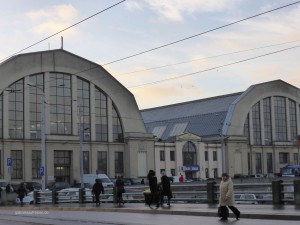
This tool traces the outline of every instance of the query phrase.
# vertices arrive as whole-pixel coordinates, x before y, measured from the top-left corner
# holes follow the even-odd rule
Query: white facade
[[[0,98],[1,102],[0,125],[0,137],[1,177],[14,182],[35,180],[40,182],[41,177],[38,170],[41,165],[41,111],[40,96],[45,95],[46,102],[45,106],[46,128],[46,183],[53,180],[73,182],[80,182],[80,153],[79,134],[80,116],[82,119],[84,139],[82,146],[84,157],[84,173],[106,173],[110,178],[119,175],[126,177],[145,177],[149,169],[154,167],[154,142],[153,135],[146,132],[140,113],[133,95],[100,66],[63,50],[55,50],[25,54],[16,56],[0,64]],[[7,159],[12,159],[12,166],[7,165]],[[138,165],[136,161],[143,161]]]

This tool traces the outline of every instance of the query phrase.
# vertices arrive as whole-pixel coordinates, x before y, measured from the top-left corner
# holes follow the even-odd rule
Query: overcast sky
[[[296,2],[296,0],[127,0],[73,27],[22,52],[22,53],[61,48],[61,35],[64,39],[64,49],[101,65],[134,94],[140,109],[144,109],[243,91],[253,84],[280,79],[300,88],[300,47],[292,48],[300,44],[300,3],[219,29],[209,32],[214,29],[255,15],[276,8]],[[63,29],[111,6],[122,0],[14,0],[6,1],[0,0],[1,5],[0,24],[0,39],[1,43],[0,56],[2,60],[23,49],[54,34]],[[111,62],[190,37],[195,35],[199,35],[193,38],[114,63]]]

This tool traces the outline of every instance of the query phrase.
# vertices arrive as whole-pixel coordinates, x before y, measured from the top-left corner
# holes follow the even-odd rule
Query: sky
[[[244,91],[254,84],[280,79],[300,89],[300,2],[296,4],[249,19],[240,22],[236,22],[273,9],[297,2],[297,0],[138,0],[42,0],[12,0],[8,1],[0,0],[2,6],[0,17],[0,62],[15,54],[49,50],[61,48],[61,37],[63,37],[63,49],[72,53],[101,65],[125,87],[133,94],[140,110]],[[85,19],[86,20],[58,34],[58,32]]]

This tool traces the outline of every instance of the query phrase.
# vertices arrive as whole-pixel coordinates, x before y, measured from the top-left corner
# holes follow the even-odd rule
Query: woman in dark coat
[[[168,207],[170,204],[170,199],[172,198],[172,194],[171,190],[170,181],[168,177],[164,174],[163,175],[161,178],[161,206],[162,204],[163,206],[164,196],[167,196],[168,201],[167,202]]]
[[[100,179],[96,179],[95,181],[95,185],[94,183],[92,191],[94,193],[96,201],[96,206],[100,205],[100,195],[101,193],[104,194],[104,188],[102,183]]]
[[[156,202],[157,203],[157,207],[159,207],[159,191],[158,187],[157,178],[155,175],[155,171],[151,170],[150,169],[147,176],[148,182],[149,180],[149,185],[151,193],[151,199],[149,203],[149,205],[150,207],[152,202]]]
[[[18,196],[19,200],[20,198],[21,206],[23,206],[23,199],[26,195],[27,197],[27,191],[23,183],[21,183],[17,191]]]

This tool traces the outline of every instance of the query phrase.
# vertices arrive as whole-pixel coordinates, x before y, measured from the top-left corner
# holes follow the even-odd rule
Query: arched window
[[[91,138],[90,131],[91,133],[90,114],[90,83],[86,81],[79,78],[77,78],[77,104],[79,116],[78,127],[80,127],[80,120],[82,124],[83,140],[88,142]]]
[[[196,146],[191,142],[189,141],[185,143],[183,147],[182,153],[183,157],[183,165],[196,165],[196,159],[197,161],[196,152]]]
[[[107,97],[100,89],[96,88],[95,89],[95,116],[96,124],[95,122],[96,136],[96,140],[99,141],[107,142],[108,140],[108,129],[107,110]]]
[[[116,142],[124,142],[123,131],[123,130],[119,114],[118,113],[114,104],[113,105],[112,115],[113,135],[113,141]]]

